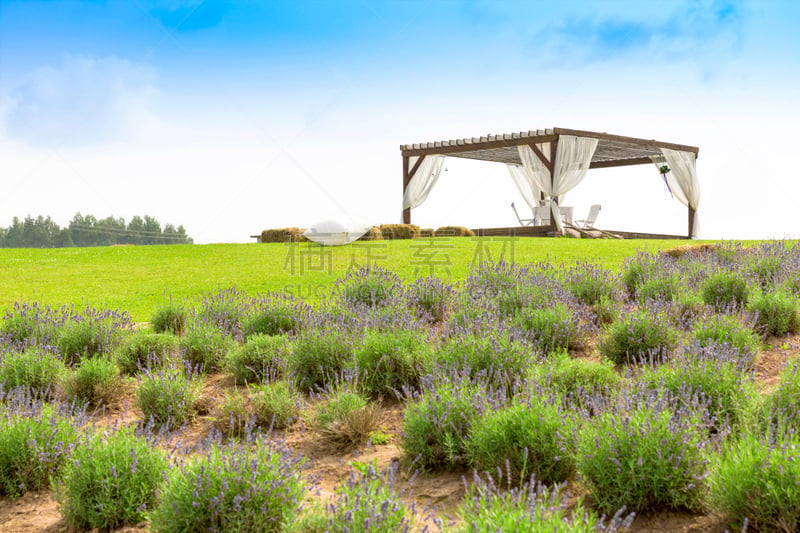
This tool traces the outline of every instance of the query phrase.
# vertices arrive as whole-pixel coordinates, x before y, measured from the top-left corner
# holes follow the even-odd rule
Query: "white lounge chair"
[[[601,204],[595,204],[591,206],[589,212],[586,219],[576,220],[572,223],[576,226],[583,229],[592,229],[601,209]]]
[[[513,203],[512,201],[511,206],[521,226],[532,225],[534,225],[535,219],[536,218],[532,218],[524,219],[520,217],[516,209],[514,202]]]

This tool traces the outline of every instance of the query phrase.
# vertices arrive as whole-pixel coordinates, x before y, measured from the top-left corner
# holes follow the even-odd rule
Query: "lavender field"
[[[800,302],[800,247],[794,242],[770,242],[745,248],[732,244],[711,244],[640,253],[614,271],[596,262],[579,261],[570,265],[485,263],[460,282],[432,277],[405,281],[386,268],[354,270],[331,285],[328,298],[312,306],[286,292],[254,294],[227,288],[164,304],[144,323],[133,321],[127,311],[17,302],[0,315],[0,524],[2,531],[77,530],[364,532],[397,531],[797,531],[800,526]]]

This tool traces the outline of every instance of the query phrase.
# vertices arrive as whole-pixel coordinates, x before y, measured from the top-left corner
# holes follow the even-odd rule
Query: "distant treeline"
[[[156,219],[147,215],[143,217],[135,216],[127,224],[123,218],[109,217],[98,221],[92,214],[84,216],[77,212],[67,227],[61,228],[49,217],[39,216],[35,219],[29,215],[22,221],[14,216],[13,223],[7,228],[0,228],[0,247],[11,248],[49,248],[107,246],[120,244],[143,245],[166,244],[192,244],[193,240],[187,236],[182,224],[176,228],[171,224],[166,224],[163,229]]]

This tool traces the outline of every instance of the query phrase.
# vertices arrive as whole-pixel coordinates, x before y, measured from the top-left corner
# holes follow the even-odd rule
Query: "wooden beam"
[[[645,164],[653,164],[652,158],[647,157],[640,158],[622,159],[616,160],[594,162],[589,165],[589,169],[604,168],[638,165]]]
[[[589,137],[601,140],[617,141],[653,148],[666,148],[674,150],[691,152],[698,154],[700,148],[691,146],[663,142],[659,141],[642,139],[602,133],[560,128],[553,128],[554,134],[565,135],[569,135],[581,137]]]
[[[554,134],[543,135],[504,139],[503,138],[490,140],[482,140],[465,144],[458,144],[443,146],[430,146],[435,143],[427,143],[424,148],[414,148],[407,145],[401,145],[400,149],[403,156],[410,156],[440,154],[444,155],[471,151],[475,151],[495,148],[512,147],[533,143],[537,144],[554,141],[558,136]]]
[[[534,144],[529,144],[529,145],[533,151],[551,173],[551,179],[554,171],[554,161],[548,159],[540,149]],[[554,152],[551,149],[551,159]],[[555,145],[555,140],[552,144]]]
[[[407,180],[404,180],[404,191],[407,184],[415,175],[422,163],[426,156],[421,154],[418,158],[413,167],[408,173],[408,176]]]
[[[405,192],[410,181],[409,166],[409,156],[403,156],[403,197],[405,194]],[[403,223],[410,224],[410,208],[403,210],[402,214],[403,218]]]
[[[693,229],[694,225],[694,222],[696,211],[690,207],[688,209],[688,238],[691,239],[693,235],[692,234]]]

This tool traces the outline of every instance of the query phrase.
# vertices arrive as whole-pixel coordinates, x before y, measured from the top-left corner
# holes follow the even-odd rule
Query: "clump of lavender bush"
[[[562,351],[553,353],[543,362],[532,367],[528,377],[546,388],[552,389],[562,396],[578,401],[584,396],[594,394],[606,394],[618,387],[621,381],[620,375],[616,372],[612,363],[606,359],[598,362],[581,359],[574,359],[566,352]]]
[[[274,336],[263,334],[251,334],[246,339],[243,345],[233,347],[227,354],[225,358],[225,367],[237,383],[259,383],[268,380],[280,379],[284,375],[289,355],[292,347],[286,336]]]
[[[559,405],[560,398],[548,399],[539,396],[532,396],[526,402],[517,401],[502,410],[487,412],[471,424],[465,448],[471,465],[481,471],[499,472],[504,473],[509,481],[516,483],[523,481],[533,475],[541,482],[548,485],[569,480],[575,475],[575,440],[576,420]]]
[[[135,435],[131,429],[124,429],[115,434],[91,437],[75,450],[57,491],[60,510],[65,520],[71,527],[79,529],[113,529],[128,524],[135,524],[144,520],[147,511],[155,507],[157,500],[157,493],[164,480],[164,472],[168,466],[168,460],[164,453],[154,446],[153,441]]]
[[[92,407],[96,407],[102,403],[111,400],[119,390],[120,383],[119,376],[119,369],[114,361],[107,356],[97,356],[83,359],[67,380],[66,391],[69,396],[79,401],[86,402]]]
[[[82,423],[81,418],[75,419],[62,404],[53,405],[43,404],[29,397],[18,395],[3,398],[7,403],[4,409],[0,409],[0,495],[15,498],[28,492],[47,488],[51,478],[57,478],[70,455],[77,440],[76,426]]]
[[[660,359],[670,354],[677,347],[678,337],[676,331],[662,318],[646,311],[638,311],[622,317],[611,325],[600,345],[600,352],[616,364],[635,363],[649,358]]]
[[[141,376],[137,394],[137,404],[146,419],[160,425],[166,425],[172,428],[179,427],[194,415],[196,402],[201,388],[201,383],[187,377],[185,371],[172,369],[163,369],[152,372],[146,372]]]
[[[413,506],[410,510],[402,499],[402,495],[394,489],[395,467],[390,467],[385,473],[378,473],[374,464],[359,464],[351,468],[348,480],[336,486],[333,496],[323,505],[317,505],[308,513],[286,529],[291,533],[407,533],[413,524]]]
[[[779,385],[768,395],[764,398],[758,410],[758,417],[761,427],[766,429],[772,426],[781,425],[800,433],[800,360],[796,360],[782,372]]]
[[[308,392],[323,388],[329,384],[333,384],[342,372],[353,360],[353,348],[351,340],[343,332],[332,329],[327,331],[315,331],[307,333],[300,337],[296,343],[288,361],[289,372],[298,388],[304,392]]]
[[[83,358],[98,355],[106,355],[112,352],[122,335],[131,332],[132,324],[127,313],[120,313],[113,311],[88,308],[81,314],[70,310],[70,317],[58,328],[56,345],[64,360],[71,367]]]
[[[301,475],[302,461],[279,445],[266,440],[256,438],[255,442],[239,445],[221,446],[214,444],[202,458],[190,460],[187,464],[174,468],[167,485],[161,494],[160,505],[149,515],[152,531],[162,533],[174,533],[192,531],[263,532],[279,532],[291,521],[299,509],[305,488]]]
[[[460,370],[466,370],[472,378],[480,375],[493,382],[510,384],[518,377],[524,375],[533,357],[532,348],[528,345],[506,334],[500,334],[493,336],[482,336],[474,334],[468,334],[463,336],[455,336],[448,339],[436,350],[433,356],[435,362],[442,367]]]
[[[795,297],[787,295],[781,292],[766,292],[753,297],[749,304],[750,310],[756,314],[756,327],[767,335],[780,336],[797,333],[800,329],[800,307]]]
[[[402,284],[396,274],[392,272],[379,267],[363,267],[353,271],[337,282],[336,288],[339,292],[342,302],[348,306],[380,307],[388,303],[394,298],[398,298],[402,291]]]
[[[415,280],[408,289],[407,296],[410,305],[421,315],[428,321],[432,323],[437,323],[443,320],[454,304],[456,293],[453,287],[449,284],[436,277],[428,277]]]
[[[774,428],[764,436],[756,434],[744,434],[715,460],[710,475],[710,501],[715,510],[724,514],[739,527],[760,531],[797,531],[800,526],[800,439],[796,433],[779,428]]]
[[[371,395],[379,397],[394,395],[404,387],[417,387],[422,373],[430,366],[431,356],[428,338],[419,332],[410,330],[384,332],[371,332],[366,335],[360,347],[355,350],[354,363],[358,373],[360,385]]]
[[[180,349],[184,362],[190,366],[199,368],[203,373],[221,369],[227,352],[235,346],[235,340],[219,327],[211,323],[200,320],[190,324],[184,337],[180,339]]]
[[[150,326],[155,333],[170,333],[176,335],[181,335],[184,333],[187,321],[187,313],[185,309],[182,305],[170,301],[169,303],[157,308],[150,320]]]
[[[612,532],[628,529],[634,518],[633,512],[624,517],[624,508],[619,510],[608,522],[591,511],[585,511],[581,501],[570,510],[568,504],[568,495],[563,493],[560,486],[548,487],[533,479],[519,486],[515,486],[507,490],[500,490],[490,477],[487,482],[477,477],[459,507],[459,514],[463,521],[463,525],[454,530],[458,533],[494,533],[500,531],[512,531],[518,533],[549,533],[554,531],[569,533],[592,533],[600,531]]]
[[[636,511],[662,509],[697,509],[701,506],[706,489],[707,461],[704,454],[704,442],[694,416],[677,414],[662,405],[641,405],[629,411],[617,413],[609,411],[593,420],[580,431],[577,453],[577,468],[582,478],[591,490],[592,503],[601,511],[609,513],[623,507]]]
[[[578,347],[580,340],[579,321],[572,311],[562,304],[547,308],[525,308],[517,316],[514,323],[535,345],[540,355],[545,356],[550,353]]]
[[[124,336],[114,352],[114,357],[122,373],[126,375],[132,375],[144,370],[151,370],[169,366],[173,359],[174,353],[178,343],[177,337],[171,333],[154,333],[144,330],[140,330]]]
[[[749,289],[746,280],[737,273],[728,271],[722,271],[712,275],[707,279],[702,287],[701,294],[704,302],[713,307],[718,312],[723,312],[740,309],[747,304],[749,296]]]
[[[693,337],[698,341],[700,346],[704,348],[716,345],[726,346],[748,358],[754,358],[760,349],[761,339],[752,329],[742,324],[739,319],[729,315],[714,315],[708,319],[695,324],[692,331]]]
[[[302,397],[288,381],[277,381],[267,384],[249,386],[250,401],[256,418],[256,423],[261,426],[282,429],[287,427],[299,417],[303,401]]]

